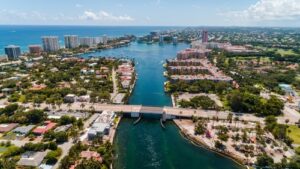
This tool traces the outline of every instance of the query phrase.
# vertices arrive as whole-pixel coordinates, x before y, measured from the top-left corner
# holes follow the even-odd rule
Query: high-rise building
[[[203,29],[202,36],[202,41],[203,43],[207,43],[208,41],[208,31],[204,30]]]
[[[78,36],[76,35],[66,35],[64,36],[65,48],[71,49],[75,48],[79,46]]]
[[[21,50],[19,46],[12,45],[8,45],[10,46],[5,47],[5,53],[7,56],[9,60],[14,60],[18,59],[18,58],[21,54]]]
[[[92,37],[82,37],[78,40],[80,41],[80,45],[85,46],[91,47],[94,46],[94,38]]]
[[[105,35],[103,35],[102,40],[103,44],[105,44],[106,45],[108,41],[108,37]]]
[[[54,52],[59,50],[59,41],[57,36],[44,36],[43,38],[42,36],[43,47],[44,51],[49,52]]]
[[[160,35],[159,38],[159,43],[162,44],[164,43],[164,35]]]
[[[29,53],[32,54],[40,54],[42,51],[42,47],[39,45],[29,45],[28,49],[29,47]]]
[[[94,37],[93,40],[94,45],[96,46],[101,42],[101,38],[99,37]]]
[[[173,41],[173,45],[176,45],[178,42],[178,37],[176,36],[174,36],[172,40]]]

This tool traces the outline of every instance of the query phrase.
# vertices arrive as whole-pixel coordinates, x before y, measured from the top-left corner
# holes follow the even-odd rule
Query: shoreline
[[[175,125],[176,125],[179,130],[180,134],[186,139],[196,146],[200,147],[218,154],[227,158],[233,161],[237,164],[241,166],[243,168],[248,168],[243,162],[244,160],[237,157],[233,154],[225,153],[227,152],[220,151],[216,149],[211,147],[205,143],[203,141],[196,138],[188,133],[187,132],[181,125],[179,120],[178,119],[174,119],[173,121]]]

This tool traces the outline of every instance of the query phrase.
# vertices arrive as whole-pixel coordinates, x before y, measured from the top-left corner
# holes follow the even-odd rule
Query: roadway
[[[81,107],[81,103],[75,103],[68,106],[67,104],[62,104],[59,109],[66,111],[71,110],[78,111],[95,110],[96,112],[100,112],[105,110],[110,111],[128,113],[158,114],[161,115],[165,112],[167,116],[180,117],[185,118],[189,118],[193,116],[197,117],[201,117],[208,118],[217,117],[220,119],[226,119],[229,113],[233,112],[225,111],[206,110],[196,109],[177,108],[171,107],[156,107],[137,105],[122,105],[110,104],[88,103],[83,103],[85,107]],[[299,121],[300,115],[297,111],[285,105],[283,112],[283,116],[278,116],[278,123],[286,124],[288,119],[288,124],[294,124]],[[238,113],[233,113],[235,117],[236,115],[240,120],[258,122],[264,123],[264,118],[257,117],[252,114]],[[48,108],[52,109],[52,105],[42,104],[37,108],[44,108],[48,107]]]

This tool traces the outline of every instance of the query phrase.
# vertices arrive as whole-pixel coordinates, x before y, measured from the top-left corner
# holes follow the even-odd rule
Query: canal
[[[202,148],[196,146],[184,138],[180,133],[178,129],[173,122],[166,122],[166,129],[163,129],[160,125],[158,117],[149,116],[142,119],[138,125],[133,125],[134,119],[128,118],[123,118],[118,128],[114,145],[117,157],[114,163],[114,169],[201,169],[236,169],[241,168],[238,164],[227,158]],[[136,68],[138,75],[138,79],[132,95],[129,100],[130,104],[150,106],[171,106],[171,100],[169,95],[165,93],[163,87],[165,80],[163,76],[163,64],[166,59],[175,57],[177,52],[190,46],[186,44],[178,44],[177,46],[169,45],[151,45],[134,43],[125,48],[112,49],[91,54],[95,56],[109,56],[134,58],[136,63]]]

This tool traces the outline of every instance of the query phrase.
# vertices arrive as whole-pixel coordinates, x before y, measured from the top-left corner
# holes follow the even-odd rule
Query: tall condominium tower
[[[30,45],[28,46],[29,50],[29,53],[32,54],[41,54],[42,50],[42,47],[39,45]]]
[[[14,60],[18,59],[18,58],[21,54],[21,50],[19,46],[12,45],[8,45],[10,46],[5,47],[5,53],[7,56],[9,60]]]
[[[43,36],[42,38],[43,48],[45,52],[54,52],[59,50],[59,41],[57,36]]]
[[[71,49],[75,48],[79,46],[79,42],[78,37],[77,35],[65,35],[64,38],[65,48]]]
[[[203,30],[202,35],[202,42],[204,43],[208,42],[208,32],[209,31]]]
[[[84,46],[93,47],[94,45],[94,38],[92,37],[81,37],[80,39],[79,37],[80,45]]]

